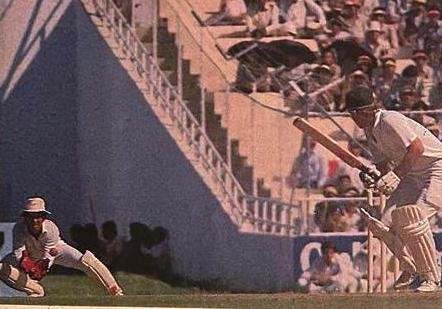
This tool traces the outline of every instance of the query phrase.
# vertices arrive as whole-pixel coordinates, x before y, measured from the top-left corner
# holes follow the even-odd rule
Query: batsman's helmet
[[[375,102],[374,97],[373,91],[369,88],[365,86],[357,86],[351,90],[347,93],[345,99],[346,105],[346,109],[349,111],[355,110],[364,107],[374,105]]]

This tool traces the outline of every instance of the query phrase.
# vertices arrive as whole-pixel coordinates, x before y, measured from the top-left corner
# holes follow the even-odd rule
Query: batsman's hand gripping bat
[[[342,147],[334,140],[321,132],[316,128],[302,118],[298,116],[293,119],[293,125],[330,151],[347,164],[352,167],[356,168],[365,173],[376,179],[380,176],[378,171],[365,164],[358,158],[346,149]]]

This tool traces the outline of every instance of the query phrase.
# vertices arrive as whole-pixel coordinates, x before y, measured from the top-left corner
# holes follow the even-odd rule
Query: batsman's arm
[[[364,172],[369,174],[373,173],[373,169],[369,166],[364,163],[358,158],[346,149],[342,147],[334,140],[328,136],[324,134],[315,127],[300,117],[295,117],[293,121],[293,125],[330,151],[343,161],[350,166],[358,169]]]

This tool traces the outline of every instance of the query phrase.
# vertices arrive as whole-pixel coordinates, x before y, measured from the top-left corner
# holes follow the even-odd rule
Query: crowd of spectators
[[[337,40],[353,40],[374,57],[362,56],[357,60],[348,77],[340,86],[324,93],[318,99],[319,103],[329,111],[345,111],[344,94],[355,85],[364,84],[373,88],[385,108],[397,110],[433,110],[441,107],[442,93],[442,70],[441,66],[442,36],[441,2],[433,0],[327,0],[320,1],[308,0],[223,0],[218,13],[207,19],[204,23],[209,26],[230,24],[234,25],[243,24],[248,30],[240,32],[243,36],[261,37],[266,36],[289,36],[295,39],[311,39],[317,42],[321,54],[317,63],[303,67],[304,74],[310,74],[310,78],[304,87],[314,90],[340,77],[342,72],[336,53],[327,47]]]
[[[91,251],[95,255],[112,271],[122,271],[150,276],[151,277],[167,280],[172,276],[171,261],[168,232],[165,228],[158,226],[152,229],[148,226],[142,223],[136,222],[130,224],[129,229],[130,238],[126,240],[119,236],[115,222],[113,220],[104,222],[101,226],[101,234],[94,223],[83,224],[75,224],[70,227],[70,236],[74,246],[83,253],[87,250]]]

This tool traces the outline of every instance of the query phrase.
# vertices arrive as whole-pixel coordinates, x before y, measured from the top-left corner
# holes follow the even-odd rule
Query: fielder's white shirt
[[[17,222],[13,231],[13,254],[18,261],[21,259],[22,253],[25,249],[32,260],[35,260],[49,258],[51,266],[55,257],[48,252],[53,248],[66,243],[60,238],[59,230],[55,223],[47,219],[43,222],[42,233],[37,238],[30,234],[26,227],[24,220]]]
[[[374,159],[374,163],[378,163],[384,161],[391,161],[396,167],[401,162],[407,151],[407,147],[418,137],[422,142],[424,149],[423,155],[415,161],[408,175],[420,175],[426,171],[437,160],[442,158],[442,143],[427,129],[415,121],[405,116],[398,112],[394,111],[379,110],[375,116],[375,122],[373,127],[365,130],[369,147],[372,153]]]

